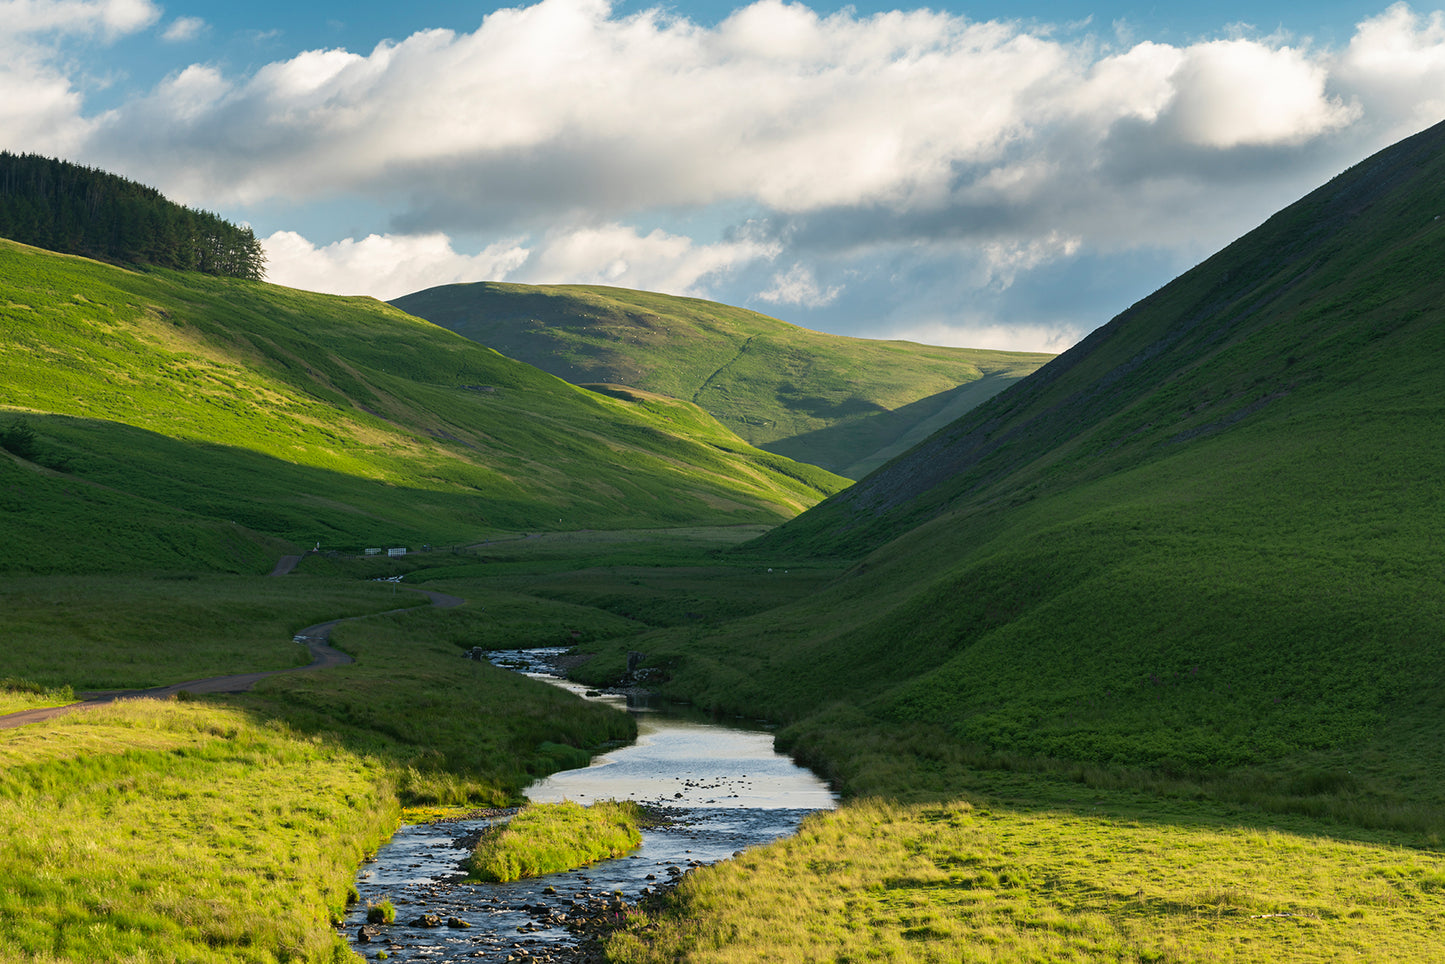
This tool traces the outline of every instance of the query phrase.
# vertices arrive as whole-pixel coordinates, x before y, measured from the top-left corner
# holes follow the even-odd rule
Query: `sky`
[[[510,7],[454,0],[205,3],[192,0],[0,0],[0,149],[58,157],[115,172],[253,229],[267,251],[269,281],[310,290],[391,298],[436,285],[472,281],[609,284],[701,297],[748,307],[821,332],[984,348],[1057,352],[1344,169],[1402,138],[1445,120],[1445,9],[1425,3],[1223,1],[1201,4],[955,1],[927,7],[873,0],[852,4],[709,0],[547,0]]]

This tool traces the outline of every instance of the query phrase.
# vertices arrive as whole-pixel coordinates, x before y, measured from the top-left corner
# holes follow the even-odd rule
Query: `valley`
[[[1438,576],[1445,512],[1438,360],[1445,355],[1445,125],[1411,137],[1341,174],[1026,376],[965,407],[969,381],[931,392],[939,404],[879,447],[847,443],[883,463],[855,481],[752,440],[701,403],[723,362],[688,392],[606,378],[590,391],[391,306],[167,269],[125,269],[0,240],[0,513],[8,549],[0,565],[4,710],[215,676],[296,668],[308,660],[295,635],[337,618],[330,644],[355,661],[318,672],[269,675],[248,692],[125,701],[0,733],[0,960],[327,961],[354,954],[337,927],[357,910],[354,872],[403,821],[515,804],[526,786],[636,735],[628,715],[469,658],[468,651],[566,646],[584,686],[637,685],[706,713],[768,721],[779,747],[826,781],[844,802],[785,839],[694,871],[603,937],[596,951],[622,962],[887,959],[905,961],[1434,961],[1445,938],[1445,585]],[[641,296],[575,290],[499,292],[518,299],[622,300]],[[408,587],[466,601],[396,612]],[[745,350],[708,343],[733,370],[762,349],[755,333]],[[289,574],[268,576],[282,555],[302,556]]]

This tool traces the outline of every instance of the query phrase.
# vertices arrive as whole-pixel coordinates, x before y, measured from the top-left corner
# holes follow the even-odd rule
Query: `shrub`
[[[387,899],[375,904],[368,902],[367,922],[374,924],[389,924],[394,923],[396,914],[395,908],[391,900]]]

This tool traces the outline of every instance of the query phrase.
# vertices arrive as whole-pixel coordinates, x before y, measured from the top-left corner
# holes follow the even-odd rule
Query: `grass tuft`
[[[575,802],[564,801],[560,803],[528,804],[507,822],[484,833],[468,862],[469,870],[481,880],[506,882],[574,869],[604,859],[620,856],[640,845],[640,807],[631,801],[600,801],[585,807]]]

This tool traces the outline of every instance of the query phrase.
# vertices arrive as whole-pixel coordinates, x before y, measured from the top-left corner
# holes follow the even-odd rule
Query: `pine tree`
[[[233,225],[215,214],[170,203],[160,192],[117,175],[34,154],[20,155],[0,151],[0,235],[23,243],[129,265],[149,265],[253,279],[264,277],[265,256],[250,227]]]

